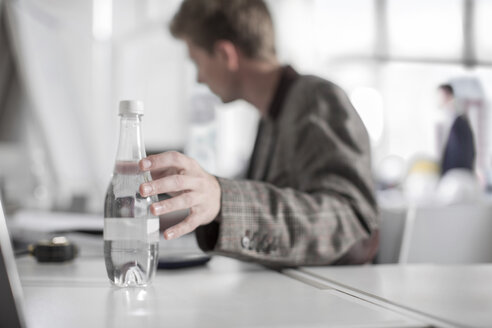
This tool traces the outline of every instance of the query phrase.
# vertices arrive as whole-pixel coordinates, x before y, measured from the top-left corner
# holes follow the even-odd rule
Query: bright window
[[[410,1],[392,0],[388,0],[388,24],[389,46],[391,55],[398,57],[413,58],[422,58],[457,59],[461,59],[462,55],[463,37],[463,25],[462,20],[463,2],[460,0],[414,0]]]
[[[475,3],[475,9],[476,17],[475,15],[476,47],[476,53],[477,59],[483,61],[492,62],[492,38],[491,34],[492,28],[492,1],[488,0],[476,0]]]

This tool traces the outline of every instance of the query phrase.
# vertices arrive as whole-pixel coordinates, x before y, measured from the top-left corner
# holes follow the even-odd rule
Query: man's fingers
[[[155,169],[150,171],[152,179],[156,180],[160,178],[176,174],[179,174],[179,170],[175,168],[168,168],[164,169]]]
[[[199,203],[199,198],[197,193],[193,192],[187,192],[182,194],[157,203],[152,204],[150,208],[152,214],[156,216],[172,212],[179,210],[191,208]]]
[[[198,178],[179,174],[166,177],[156,180],[145,183],[140,186],[139,190],[140,194],[144,197],[165,193],[179,192],[186,190],[194,190],[200,188],[202,179]]]
[[[147,171],[151,170],[160,169],[174,168],[187,170],[191,166],[190,159],[184,155],[178,152],[174,151],[166,152],[160,154],[154,155],[149,156],[143,159],[139,162],[139,166],[142,171]]]
[[[195,230],[198,226],[198,217],[196,214],[192,213],[180,223],[169,228],[164,231],[164,238],[167,240],[175,239],[180,237]]]

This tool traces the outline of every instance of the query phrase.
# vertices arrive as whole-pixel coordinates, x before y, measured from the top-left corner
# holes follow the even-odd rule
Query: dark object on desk
[[[158,269],[179,269],[193,267],[203,265],[207,263],[212,258],[206,254],[192,253],[187,254],[178,254],[162,256],[159,256],[158,265]]]
[[[27,249],[23,251],[16,252],[16,256],[27,254],[34,256],[38,262],[46,263],[47,262],[64,262],[72,260],[77,256],[78,252],[77,246],[67,240],[67,238],[58,236],[60,237],[55,237],[48,241],[41,241],[33,245],[29,245]]]

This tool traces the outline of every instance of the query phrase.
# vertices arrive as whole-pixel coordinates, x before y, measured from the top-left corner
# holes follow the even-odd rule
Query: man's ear
[[[239,64],[239,52],[237,47],[231,42],[227,40],[220,40],[215,43],[214,48],[215,53],[219,58],[221,60],[225,63],[226,67],[231,71],[237,71]]]

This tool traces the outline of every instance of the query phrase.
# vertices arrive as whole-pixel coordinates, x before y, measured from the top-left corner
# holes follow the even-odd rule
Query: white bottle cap
[[[136,100],[121,100],[119,104],[119,114],[122,115],[134,114],[143,115],[144,113],[144,105],[142,101]]]

